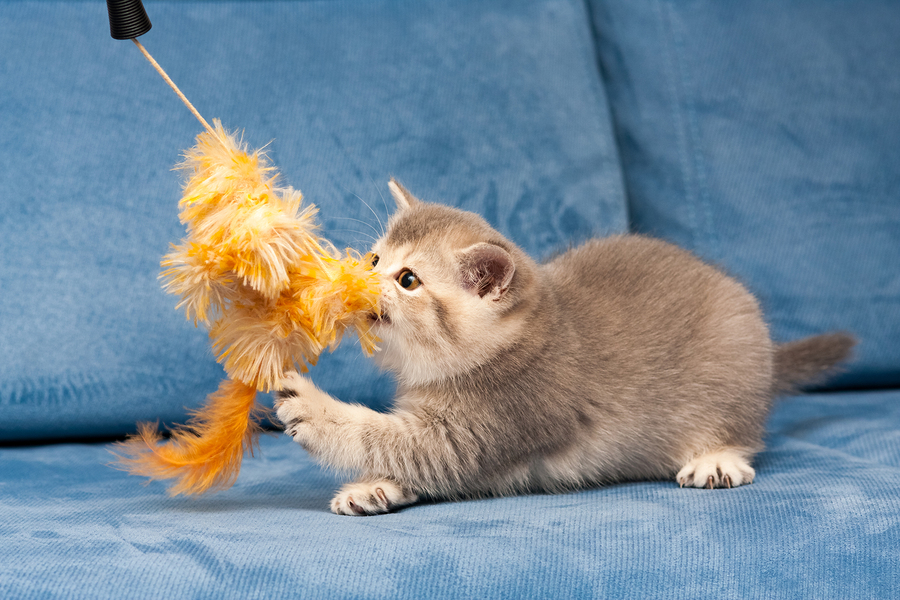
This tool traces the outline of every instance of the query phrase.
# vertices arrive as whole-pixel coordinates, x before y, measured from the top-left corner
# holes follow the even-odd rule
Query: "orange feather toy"
[[[238,475],[242,457],[253,449],[265,408],[256,401],[257,391],[277,390],[285,369],[314,363],[325,349],[334,349],[348,329],[356,331],[363,350],[371,354],[377,341],[369,330],[369,315],[378,311],[378,279],[371,269],[370,257],[352,252],[339,253],[332,244],[316,235],[315,206],[302,206],[302,194],[288,187],[277,187],[277,176],[260,151],[251,153],[216,120],[214,129],[208,125],[137,40],[133,41],[206,127],[180,167],[188,174],[179,213],[188,235],[162,260],[164,289],[179,296],[188,318],[208,326],[214,352],[229,377],[185,426],[175,429],[166,443],[153,424],[140,424],[138,434],[117,446],[120,465],[131,473],[157,479],[176,479],[170,494],[198,494],[231,486]]]

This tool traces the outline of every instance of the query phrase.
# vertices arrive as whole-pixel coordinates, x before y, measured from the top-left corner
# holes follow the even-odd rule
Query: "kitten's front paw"
[[[729,488],[751,483],[755,475],[755,471],[750,465],[744,455],[736,450],[727,449],[706,454],[689,461],[676,475],[676,479],[681,487],[691,487],[712,489],[717,488]]]
[[[411,504],[417,500],[417,496],[410,492],[406,492],[397,484],[387,479],[373,482],[358,482],[345,485],[334,498],[331,503],[331,509],[335,514],[355,516],[362,516],[383,514],[404,506]]]
[[[312,381],[296,372],[291,372],[281,381],[282,389],[275,393],[275,404],[277,417],[283,425],[286,433],[305,446],[309,425],[325,416],[330,398],[316,387]]]

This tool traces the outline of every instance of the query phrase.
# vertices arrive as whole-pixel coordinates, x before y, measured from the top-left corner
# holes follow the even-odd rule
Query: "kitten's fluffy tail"
[[[774,379],[773,390],[776,395],[789,395],[799,392],[802,387],[822,383],[838,370],[838,365],[848,358],[857,342],[856,337],[844,332],[837,332],[805,338],[776,346],[774,361]]]

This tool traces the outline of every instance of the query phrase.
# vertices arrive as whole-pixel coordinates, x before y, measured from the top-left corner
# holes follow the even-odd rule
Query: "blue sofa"
[[[265,436],[232,489],[200,498],[168,497],[163,483],[148,484],[112,468],[111,444],[144,420],[181,423],[223,377],[203,332],[187,322],[158,284],[159,259],[183,233],[177,217],[180,180],[171,170],[201,128],[130,43],[111,40],[103,1],[0,0],[0,598],[693,598],[900,598],[900,4],[890,0],[496,0],[146,1],[154,28],[140,39],[208,119],[219,118],[255,148],[264,145],[287,181],[320,207],[324,232],[337,243],[364,249],[388,217],[386,181],[394,174],[419,196],[476,211],[537,257],[590,237],[631,230],[671,239],[739,277],[761,299],[776,339],[784,341],[839,328],[861,339],[853,363],[826,387],[777,403],[754,484],[731,490],[679,489],[674,481],[630,483],[574,493],[420,505],[378,518],[339,517],[327,510],[341,476],[322,470],[284,435]],[[343,400],[387,407],[393,386],[349,340],[311,372],[317,384]]]

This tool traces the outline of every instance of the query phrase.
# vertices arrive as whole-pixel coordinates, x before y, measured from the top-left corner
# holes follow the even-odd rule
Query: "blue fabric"
[[[141,39],[207,118],[219,117],[254,146],[265,145],[287,181],[320,206],[327,236],[362,249],[387,215],[384,180],[394,174],[420,195],[478,211],[537,256],[584,237],[625,229],[629,215],[636,228],[671,238],[739,274],[761,296],[780,338],[843,326],[863,336],[860,360],[843,384],[878,385],[900,382],[898,196],[898,4],[887,2],[592,0],[427,0],[228,2],[147,0],[154,29]],[[98,443],[0,446],[0,597],[27,600],[53,598],[554,598],[891,599],[900,597],[900,391],[887,389],[792,397],[776,405],[754,484],[731,490],[679,489],[673,481],[631,483],[570,494],[417,505],[380,518],[339,517],[327,510],[340,481],[284,436],[266,437],[232,489],[200,499],[168,498],[163,483],[146,484],[110,467],[109,446]],[[156,282],[159,258],[183,233],[175,215],[180,183],[170,169],[201,129],[129,43],[110,40],[102,1],[0,1],[0,440],[123,433],[141,419],[178,420],[216,386],[222,370],[213,362],[205,333],[186,323]],[[349,341],[312,371],[317,383],[341,398],[383,405],[392,388]]]
[[[768,449],[758,457],[756,482],[733,490],[679,489],[674,481],[620,485],[573,494],[420,505],[390,515],[368,518],[342,517],[328,513],[327,504],[339,481],[310,462],[306,454],[286,437],[264,438],[258,458],[248,460],[234,489],[196,500],[166,497],[162,483],[141,487],[136,479],[107,467],[107,448],[100,445],[61,445],[0,449],[0,597],[22,599],[75,597],[100,598],[410,598],[564,598],[869,599],[898,598],[900,582],[900,391],[826,394],[785,400],[772,416]]]
[[[632,225],[636,230],[667,238],[721,265],[746,283],[760,297],[776,338],[786,340],[834,329],[849,329],[861,338],[857,362],[836,385],[885,386],[900,384],[900,190],[900,3],[890,0],[820,2],[815,0],[590,0],[601,63],[620,147]]]
[[[575,239],[624,230],[627,222],[618,160],[584,4],[575,0],[425,2],[420,0],[299,2],[149,2],[145,4],[154,28],[140,39],[207,119],[221,118],[228,129],[243,129],[251,147],[264,146],[285,179],[320,207],[324,234],[339,244],[365,249],[388,216],[386,180],[394,174],[418,195],[476,210],[536,256],[547,254]],[[181,181],[171,169],[202,128],[130,42],[110,39],[105,3],[1,0],[0,5],[0,258],[0,440],[110,435],[132,431],[137,420],[179,421],[215,387],[224,372],[213,360],[205,332],[195,330],[157,283],[160,257],[185,234],[176,217]],[[349,339],[335,355],[324,357],[312,375],[321,386],[344,399],[383,406],[393,387]]]

